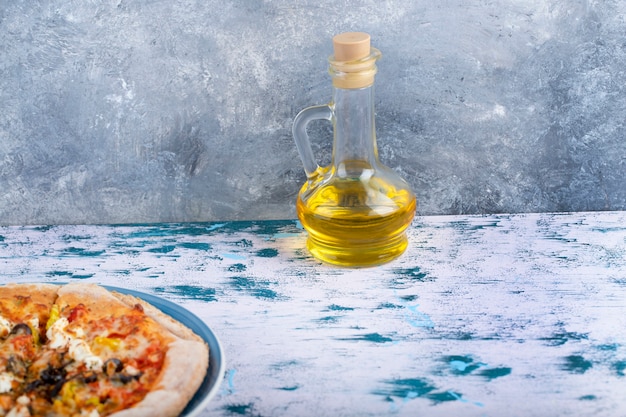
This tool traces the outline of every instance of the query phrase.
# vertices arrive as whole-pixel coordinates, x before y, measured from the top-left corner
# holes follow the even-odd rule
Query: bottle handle
[[[305,172],[308,178],[315,176],[318,172],[319,166],[313,154],[310,141],[306,130],[309,123],[314,120],[332,120],[332,110],[330,105],[321,105],[304,108],[294,119],[292,130],[293,135],[301,160],[302,160]]]

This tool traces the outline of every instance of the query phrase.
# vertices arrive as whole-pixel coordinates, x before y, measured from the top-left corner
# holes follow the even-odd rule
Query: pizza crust
[[[111,417],[176,416],[180,414],[197,390],[204,378],[208,364],[208,351],[199,343],[180,339],[173,341],[169,346],[163,369],[159,379],[155,384],[159,387],[147,394],[142,401],[128,409],[112,414]]]
[[[136,304],[140,304],[144,310],[144,312],[159,324],[164,327],[177,337],[188,340],[194,340],[202,342],[204,341],[190,329],[181,323],[144,300],[134,296],[113,291],[110,293],[131,308]]]
[[[16,296],[29,296],[33,302],[42,304],[48,306],[52,304],[56,298],[56,294],[59,286],[54,284],[36,283],[19,284],[11,283],[10,284],[2,285],[2,290],[0,293],[0,300],[8,300],[12,299]]]
[[[169,344],[162,373],[155,383],[157,389],[150,392],[142,401],[131,408],[112,414],[111,417],[142,417],[147,415],[154,416],[176,416],[182,411],[200,386],[206,374],[208,368],[209,348],[201,338],[188,328],[145,301],[133,296],[114,292],[113,295],[130,307],[136,304],[142,305],[145,313],[166,329],[176,338]]]
[[[132,308],[137,304],[141,304],[145,314],[157,322],[163,329],[163,334],[170,336],[171,341],[168,346],[162,371],[154,385],[153,390],[146,395],[143,400],[128,409],[111,414],[110,417],[142,417],[146,416],[159,417],[166,417],[179,415],[194,395],[204,379],[208,368],[209,349],[206,343],[190,329],[143,300],[134,296],[112,292],[95,284],[76,283],[63,286],[58,289],[58,295],[64,303],[74,305],[81,303],[88,307],[92,306],[90,314],[105,316],[107,312],[121,305],[125,308]]]

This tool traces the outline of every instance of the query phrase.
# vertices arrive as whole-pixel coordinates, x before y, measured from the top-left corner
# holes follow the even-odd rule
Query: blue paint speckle
[[[270,289],[264,288],[256,288],[252,290],[251,289],[250,293],[257,298],[270,299],[276,299],[279,295],[274,291]]]
[[[481,362],[476,362],[471,356],[455,355],[447,356],[442,358],[443,361],[448,364],[451,372],[456,375],[467,375],[476,370],[487,365]]]
[[[293,385],[295,386],[289,386],[277,388],[280,390],[285,391],[295,391],[300,388],[298,385]]]
[[[224,406],[224,410],[230,414],[233,415],[252,416],[251,412],[253,411],[253,406],[252,402],[247,404],[234,404],[226,405]]]
[[[228,267],[228,271],[231,272],[242,272],[246,271],[247,268],[245,264],[240,263],[236,263],[236,264],[231,265]]]
[[[460,221],[454,221],[449,224],[454,228],[459,229],[464,231],[468,231],[483,230],[489,228],[497,227],[500,221],[499,220],[491,222],[487,222],[483,224],[478,224],[470,225],[470,222],[464,220]]]
[[[355,310],[353,309],[355,308],[342,306],[334,304],[329,306],[328,305],[328,310],[335,311],[350,311]]]
[[[612,367],[616,373],[619,377],[623,377],[626,376],[626,360],[623,360],[613,363]]]
[[[301,235],[303,233],[299,233],[295,232],[296,233],[277,233],[273,235],[272,234],[272,239],[281,239],[286,238],[297,237]]]
[[[591,361],[587,360],[582,356],[578,355],[572,355],[565,357],[565,360],[562,369],[571,373],[578,374],[582,374],[586,372],[591,369],[593,365]]]
[[[467,369],[469,364],[463,361],[456,360],[452,360],[449,364],[453,371],[461,373],[464,373],[466,369]]]
[[[491,380],[509,375],[512,371],[512,369],[508,367],[499,367],[497,368],[486,369],[479,371],[479,375]]]
[[[245,292],[257,298],[264,299],[275,299],[279,297],[277,293],[269,288],[271,282],[265,281],[257,281],[253,279],[245,277],[237,276],[231,278],[229,282],[230,286],[240,291]]]
[[[601,345],[598,345],[597,348],[598,350],[605,351],[617,351],[620,345],[618,344],[605,344]]]
[[[480,362],[476,362],[471,356],[455,355],[443,357],[441,360],[447,363],[452,374],[460,376],[468,375],[473,372],[481,368],[482,368],[477,374],[482,377],[491,380],[509,375],[512,371],[512,369],[508,367],[485,368],[487,364]]]
[[[392,338],[385,336],[380,335],[382,334],[376,333],[368,333],[370,334],[359,335],[354,337],[348,338],[342,338],[338,340],[357,341],[365,341],[375,343],[384,343],[393,342]]]
[[[260,257],[269,258],[270,258],[278,256],[278,250],[271,248],[265,248],[267,249],[262,249],[256,252],[256,256]]]
[[[323,317],[316,320],[322,323],[335,323],[340,319],[336,316],[327,316]]]
[[[66,271],[51,271],[46,274],[48,276],[71,276],[72,274],[72,272]]]
[[[167,237],[179,235],[196,236],[202,236],[213,230],[218,225],[208,225],[199,223],[190,225],[188,224],[160,224],[157,226],[138,224],[134,225],[138,230],[131,232],[123,232],[119,231],[111,234],[112,237],[126,241],[141,239],[149,239],[151,242],[155,238]],[[120,225],[120,227],[125,227],[124,225]]]
[[[462,395],[451,391],[443,391],[445,392],[430,393],[427,397],[436,403],[440,403],[452,401],[457,401],[466,402],[462,400]]]
[[[483,407],[483,403],[479,402],[471,402],[463,398],[463,394],[450,390],[439,391],[438,388],[429,381],[421,378],[407,378],[405,379],[397,379],[384,381],[387,386],[385,389],[374,391],[373,394],[384,396],[384,400],[388,402],[394,402],[394,397],[406,402],[418,398],[425,398],[433,402],[435,405],[452,401],[458,401],[466,403],[471,403],[476,406]]]
[[[189,299],[204,301],[209,302],[217,301],[215,289],[200,286],[186,285],[173,285],[175,286],[163,287],[154,287],[153,290],[158,293],[170,294]]]
[[[69,271],[60,271],[56,270],[58,271],[51,271],[46,274],[47,276],[54,277],[67,277],[73,279],[86,279],[91,278],[96,274],[92,273],[76,273]]]
[[[102,255],[106,252],[104,250],[94,251],[90,251],[83,248],[70,247],[63,250],[61,256],[70,256],[93,257],[97,257]]]
[[[300,363],[300,362],[296,360],[289,360],[287,361],[286,361],[275,363],[271,365],[271,368],[275,370],[282,370],[285,368],[297,365],[301,364]]]
[[[211,249],[211,245],[207,243],[199,242],[182,242],[184,243],[179,243],[178,246],[182,248],[195,250],[202,251],[208,251]]]
[[[400,309],[404,307],[402,306],[388,302],[380,304],[376,309],[378,310],[391,309]]]
[[[231,369],[227,370],[224,377],[225,381],[225,383],[222,388],[222,395],[230,395],[235,393],[236,391],[234,385],[234,377],[236,373],[236,369]]]
[[[474,340],[474,336],[472,333],[464,332],[456,332],[458,333],[454,333],[447,335],[446,334],[446,338],[456,340],[467,341]]]
[[[395,397],[403,399],[411,399],[428,394],[437,388],[427,380],[419,378],[406,378],[404,379],[385,380],[385,384],[389,386],[388,388],[375,391],[373,394],[385,396],[387,400],[392,397]]]
[[[160,247],[152,248],[148,249],[147,251],[151,253],[164,254],[169,253],[175,250],[175,246],[173,245],[165,245]]]
[[[253,246],[253,242],[251,240],[247,239],[242,239],[233,243],[234,246],[242,247],[246,248],[251,247]]]
[[[394,273],[401,276],[409,278],[414,281],[420,282],[424,282],[427,280],[433,280],[427,278],[427,274],[421,271],[420,267],[415,267],[413,268],[397,268],[393,270]]]
[[[547,345],[552,346],[559,346],[564,344],[569,341],[573,341],[588,340],[588,334],[584,333],[584,334],[573,332],[560,332],[556,333],[549,337],[539,338],[539,340],[546,342]]]
[[[414,327],[425,328],[434,328],[435,325],[430,316],[426,314],[418,311],[419,304],[413,305],[407,305],[406,308],[408,310],[406,314],[406,319],[409,324]]]
[[[72,274],[71,277],[73,279],[86,279],[91,278],[96,274],[90,273],[86,273],[88,274]]]

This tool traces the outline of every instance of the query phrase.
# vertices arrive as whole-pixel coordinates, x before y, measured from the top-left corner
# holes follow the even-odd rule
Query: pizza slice
[[[54,294],[47,299],[47,315],[42,306],[36,321],[25,326],[34,329],[29,340],[34,350],[25,349],[19,357],[23,365],[21,374],[16,373],[10,358],[18,357],[15,349],[0,354],[0,374],[11,378],[11,387],[4,386],[5,405],[0,399],[0,415],[14,413],[18,416],[84,416],[91,417],[176,416],[182,411],[204,379],[208,364],[208,347],[200,337],[184,326],[151,305],[138,298],[109,291],[94,284],[79,283],[44,288]],[[0,335],[3,345],[12,344],[16,326],[28,333],[25,327],[15,323],[19,314],[11,310],[23,311],[14,298],[4,296],[6,287],[2,287],[0,314],[12,327],[6,336]],[[2,396],[2,382],[0,378],[0,396]],[[24,317],[37,315],[29,312]]]
[[[1,410],[10,410],[16,407],[16,399],[21,387],[29,380],[29,367],[39,354],[44,339],[45,327],[51,306],[56,298],[57,285],[47,284],[25,284],[23,285],[7,285],[2,287],[0,291],[0,415],[4,415]]]

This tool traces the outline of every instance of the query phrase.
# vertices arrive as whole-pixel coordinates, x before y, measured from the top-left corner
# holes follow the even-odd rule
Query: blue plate
[[[103,286],[109,290],[137,297],[149,303],[171,317],[187,326],[205,341],[209,347],[209,364],[207,373],[202,383],[196,393],[180,416],[183,417],[193,417],[199,415],[206,407],[209,402],[217,392],[224,376],[225,370],[225,365],[223,353],[219,340],[206,324],[194,314],[178,305],[159,297],[133,290],[117,287]]]

